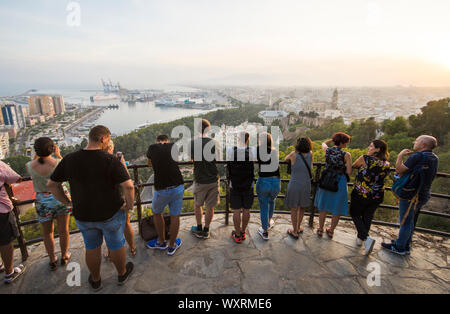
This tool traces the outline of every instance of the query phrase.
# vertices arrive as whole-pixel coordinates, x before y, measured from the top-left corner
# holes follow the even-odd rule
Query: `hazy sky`
[[[341,86],[350,85],[371,85],[384,86],[400,84],[411,84],[419,86],[450,86],[450,1],[446,0],[339,0],[302,1],[298,0],[107,0],[78,0],[81,10],[80,27],[69,26],[67,22],[69,0],[1,0],[0,6],[0,85],[3,90],[10,88],[24,88],[99,87],[100,78],[110,78],[129,88],[141,88],[168,84],[199,83],[222,84],[323,85]]]

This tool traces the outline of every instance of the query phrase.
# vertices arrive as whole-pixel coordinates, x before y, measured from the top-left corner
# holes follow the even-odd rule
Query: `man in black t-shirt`
[[[233,211],[233,220],[235,229],[231,235],[232,239],[237,243],[242,243],[246,238],[246,229],[248,225],[250,217],[250,210],[253,204],[254,196],[253,184],[254,182],[254,168],[255,152],[250,149],[249,145],[250,134],[246,132],[239,133],[238,146],[228,148],[226,153],[227,167],[230,182],[230,205]]]
[[[111,260],[114,264],[118,272],[118,281],[119,285],[123,284],[128,278],[133,269],[133,263],[126,264],[126,259],[124,231],[126,219],[126,211],[133,210],[134,198],[134,186],[126,169],[118,158],[105,152],[111,137],[110,131],[105,126],[96,126],[89,132],[89,141],[86,148],[70,154],[64,157],[51,176],[47,185],[56,199],[67,206],[73,206],[73,214],[84,239],[86,250],[86,262],[90,271],[89,282],[92,288],[96,291],[102,288],[100,274],[101,256],[101,247],[104,237],[108,248],[111,252]],[[65,181],[69,181],[72,201],[65,194],[61,184]],[[119,191],[119,186],[121,187],[125,198],[125,203]]]
[[[179,154],[177,146],[169,142],[168,135],[159,135],[155,144],[149,146],[147,153],[147,164],[154,169],[154,188],[152,204],[152,211],[154,215],[155,226],[158,234],[158,238],[147,242],[147,247],[153,249],[158,249],[163,250],[168,248],[168,255],[173,255],[183,242],[177,237],[179,230],[179,217],[181,213],[184,191],[183,179],[177,163]],[[170,228],[170,242],[168,247],[165,237],[165,224],[162,213],[167,205],[169,208],[171,217]]]
[[[210,121],[203,119],[200,127],[201,137],[196,138],[191,141],[189,151],[191,160],[194,162],[194,185],[193,189],[194,195],[194,204],[197,226],[192,226],[191,231],[198,238],[208,239],[210,236],[209,228],[213,218],[214,213],[214,209],[220,202],[220,179],[218,170],[216,166],[216,160],[221,160],[221,151],[218,142],[208,136],[210,129]],[[205,224],[202,228],[203,206],[206,207],[205,220]]]

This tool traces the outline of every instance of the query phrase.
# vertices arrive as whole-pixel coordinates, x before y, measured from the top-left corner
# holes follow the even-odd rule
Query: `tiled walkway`
[[[200,240],[192,236],[189,231],[195,217],[182,218],[180,237],[183,241],[183,245],[174,256],[167,256],[166,252],[148,250],[137,234],[136,239],[139,254],[134,258],[128,258],[135,263],[135,271],[125,286],[119,288],[115,271],[111,263],[104,260],[102,267],[102,279],[104,287],[99,293],[450,293],[450,278],[449,239],[416,233],[411,256],[401,257],[381,249],[379,244],[383,239],[390,240],[398,231],[393,228],[374,226],[372,235],[377,241],[374,251],[369,257],[363,255],[365,249],[355,246],[355,229],[351,222],[341,222],[332,241],[325,236],[319,239],[311,228],[306,227],[303,235],[296,241],[287,236],[286,231],[290,226],[289,215],[275,215],[276,225],[267,242],[258,235],[259,216],[252,214],[248,239],[242,244],[234,244],[230,237],[232,226],[224,226],[224,215],[217,214],[211,227],[212,235],[209,240]],[[0,293],[90,293],[87,281],[88,273],[84,260],[84,250],[80,234],[71,236],[72,261],[81,264],[81,287],[69,287],[66,282],[69,271],[61,267],[55,273],[48,270],[48,258],[42,243],[29,248],[31,257],[27,263],[27,272],[11,286],[0,284]],[[380,269],[379,286],[368,286],[367,277],[373,269],[368,269],[369,263]],[[20,258],[20,251],[15,253]]]

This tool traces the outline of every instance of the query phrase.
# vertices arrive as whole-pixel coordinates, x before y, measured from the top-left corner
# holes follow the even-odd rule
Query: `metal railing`
[[[26,201],[13,202],[14,207],[13,212],[19,228],[19,233],[18,242],[15,246],[20,248],[23,262],[28,258],[27,246],[43,241],[42,237],[30,240],[25,240],[22,228],[31,225],[40,223],[36,219],[25,221],[20,220],[18,207],[23,205],[32,204],[36,200],[24,200]],[[137,213],[137,219],[130,220],[133,222],[139,222],[139,233],[141,227],[140,223],[143,218],[142,206],[153,203],[150,201],[141,201],[141,195],[142,189],[146,187],[151,187],[155,183],[141,183],[138,170],[144,168],[150,167],[146,165],[129,165],[128,168],[133,175],[134,179],[135,195],[135,206]],[[308,225],[313,227],[314,217],[318,215],[314,206],[314,200],[321,172],[326,163],[318,163],[313,164],[315,169],[312,182],[312,200],[310,208],[308,209],[309,217]],[[225,199],[225,211],[216,211],[214,213],[225,214],[225,224],[229,225],[230,203],[229,199],[230,191],[230,182],[227,174],[224,178],[220,178],[220,182],[225,184],[225,189],[226,193],[220,195],[220,199]],[[427,233],[441,236],[450,237],[450,233],[437,230],[416,227],[415,230]],[[446,219],[450,219],[450,214],[441,213],[432,211],[421,210],[419,214],[440,217]],[[386,221],[373,220],[373,224],[399,228],[399,224]],[[382,208],[399,211],[399,207],[380,203],[379,208]],[[450,195],[435,193],[431,193],[432,197],[444,199],[450,199]],[[436,177],[450,178],[450,174],[438,172]],[[193,162],[179,162],[178,166],[192,166]],[[282,210],[274,210],[278,214],[290,214],[290,211]],[[194,215],[194,212],[184,212],[180,216],[187,216]],[[183,201],[195,199],[191,196],[183,197]],[[194,180],[184,180],[184,184],[192,184]],[[226,165],[226,161],[217,161],[216,164]],[[78,230],[72,230],[69,234],[75,234],[81,232]],[[351,220],[351,217],[344,216],[340,219],[347,220]],[[290,179],[281,179],[281,183],[287,183]],[[283,199],[286,195],[278,195],[277,198]],[[282,161],[279,165],[287,165],[287,162]],[[23,181],[28,181],[32,178],[24,178]],[[252,213],[258,213],[258,210],[251,210]],[[391,190],[391,187],[386,187],[385,190]],[[348,186],[353,186],[353,183],[348,183]],[[12,198],[12,192],[8,192]],[[396,170],[391,167],[391,171]],[[55,234],[55,239],[59,236]]]

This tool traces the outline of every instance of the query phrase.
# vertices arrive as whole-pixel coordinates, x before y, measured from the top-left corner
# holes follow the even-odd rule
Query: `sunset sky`
[[[80,26],[70,26],[67,22],[69,1],[53,0],[1,0],[0,5],[0,84],[3,89],[48,88],[98,88],[100,78],[111,78],[129,88],[148,88],[169,84],[283,85],[334,86],[391,86],[396,84],[423,86],[450,86],[450,1],[446,0],[380,0],[325,0],[311,1],[289,0],[138,0],[93,1],[78,0],[81,9]]]

